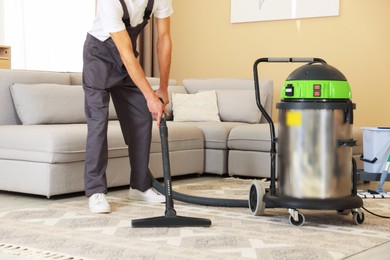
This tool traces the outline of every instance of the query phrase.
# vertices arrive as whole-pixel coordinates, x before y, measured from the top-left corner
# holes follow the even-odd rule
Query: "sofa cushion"
[[[195,126],[201,130],[202,130],[204,138],[204,145],[206,149],[219,149],[223,150],[227,149],[227,142],[230,131],[236,127],[247,124],[246,123],[236,122],[181,122],[184,124]]]
[[[11,93],[18,116],[22,123],[27,125],[36,124],[48,124],[71,123],[85,123],[86,121],[84,111],[84,93],[82,87],[79,85],[44,84],[27,84],[15,83],[10,86]],[[110,109],[109,119],[116,119],[115,108],[110,103]]]
[[[51,125],[8,125],[0,126],[0,159],[20,160],[49,163],[61,163],[85,161],[85,151],[87,132],[87,124],[53,124]],[[109,121],[108,132],[108,144],[109,158],[114,158],[127,156],[128,152],[128,148],[124,141],[120,126],[118,121]]]
[[[217,90],[217,98],[218,102],[219,114],[221,121],[239,122],[254,123],[259,123],[261,118],[262,114],[256,104],[255,91],[253,90]],[[262,91],[260,94],[260,98],[262,105],[264,105],[267,97],[267,93]]]
[[[198,127],[180,122],[167,121],[168,134],[169,150],[170,152],[191,150],[200,149],[204,149],[204,140],[202,131]],[[160,135],[158,127],[154,125],[152,130],[151,153],[161,153],[161,142]]]
[[[172,100],[173,120],[179,122],[186,122],[190,121],[195,122],[201,121],[220,122],[218,106],[217,102],[216,91],[206,91],[193,94],[188,94],[172,93]]]
[[[22,124],[44,124],[67,123],[81,123],[86,122],[83,103],[84,103],[83,91],[81,86],[76,86],[53,84],[24,84],[16,83],[11,85],[11,92],[15,107]]]
[[[235,150],[256,151],[269,152],[271,148],[270,128],[268,124],[248,124],[244,125],[238,126],[232,129],[229,136],[228,141],[228,145],[229,149]],[[275,124],[275,131],[277,135],[278,124]]]
[[[70,84],[69,76],[67,73],[59,72],[37,71],[28,70],[10,69],[0,69],[0,125],[11,124],[20,124],[20,121],[14,108],[13,102],[10,90],[9,88],[11,84],[17,82],[22,83],[35,84],[45,82],[45,83],[66,84]]]

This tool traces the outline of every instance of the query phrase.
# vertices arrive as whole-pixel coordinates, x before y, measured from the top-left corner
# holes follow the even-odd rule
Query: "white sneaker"
[[[149,202],[162,203],[166,201],[164,196],[158,193],[152,188],[150,188],[144,192],[142,192],[136,189],[130,188],[129,193],[129,199],[132,200],[145,201]]]
[[[95,193],[97,194],[93,194],[89,199],[89,207],[91,212],[94,213],[109,213],[111,212],[111,208],[105,197],[105,194],[101,193]]]

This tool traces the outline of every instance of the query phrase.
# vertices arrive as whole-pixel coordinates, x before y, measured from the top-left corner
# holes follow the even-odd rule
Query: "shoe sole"
[[[90,208],[90,212],[92,213],[96,213],[107,214],[111,212],[111,210],[91,210]]]
[[[134,196],[130,196],[127,198],[131,201],[140,201],[152,203],[164,203],[166,202],[164,198],[164,200],[149,200],[142,197],[135,196],[133,195]]]

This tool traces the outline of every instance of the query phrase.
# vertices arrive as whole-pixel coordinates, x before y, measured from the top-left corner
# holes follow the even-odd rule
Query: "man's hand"
[[[164,102],[164,107],[169,104],[170,100],[169,102],[169,97],[167,89],[164,89],[160,88],[158,89],[157,89],[155,93],[156,93],[159,98],[162,99],[163,104]]]
[[[166,105],[161,101],[159,97],[156,94],[147,99],[147,105],[149,110],[152,114],[154,118],[156,118],[157,125],[159,128],[160,124],[162,115],[164,112],[167,116],[168,113],[166,109]]]

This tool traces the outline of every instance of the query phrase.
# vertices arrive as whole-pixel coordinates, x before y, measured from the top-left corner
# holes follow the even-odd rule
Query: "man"
[[[169,102],[167,89],[170,69],[171,57],[170,17],[173,13],[172,0],[100,0],[95,20],[92,28],[87,35],[84,47],[83,59],[84,63],[83,74],[83,87],[85,95],[85,110],[88,126],[88,132],[86,148],[85,181],[85,193],[89,200],[90,211],[94,213],[108,213],[112,210],[105,197],[107,190],[106,172],[108,157],[107,137],[108,111],[110,95],[114,104],[125,141],[128,146],[131,171],[129,198],[134,199],[155,202],[165,202],[165,197],[152,189],[148,166],[151,140],[152,116],[156,117],[158,127],[163,113],[167,113],[165,107]],[[160,74],[160,85],[158,90],[153,91],[145,76],[144,72],[137,59],[136,42],[138,36],[147,23],[152,14],[154,14],[157,28],[157,49]]]

